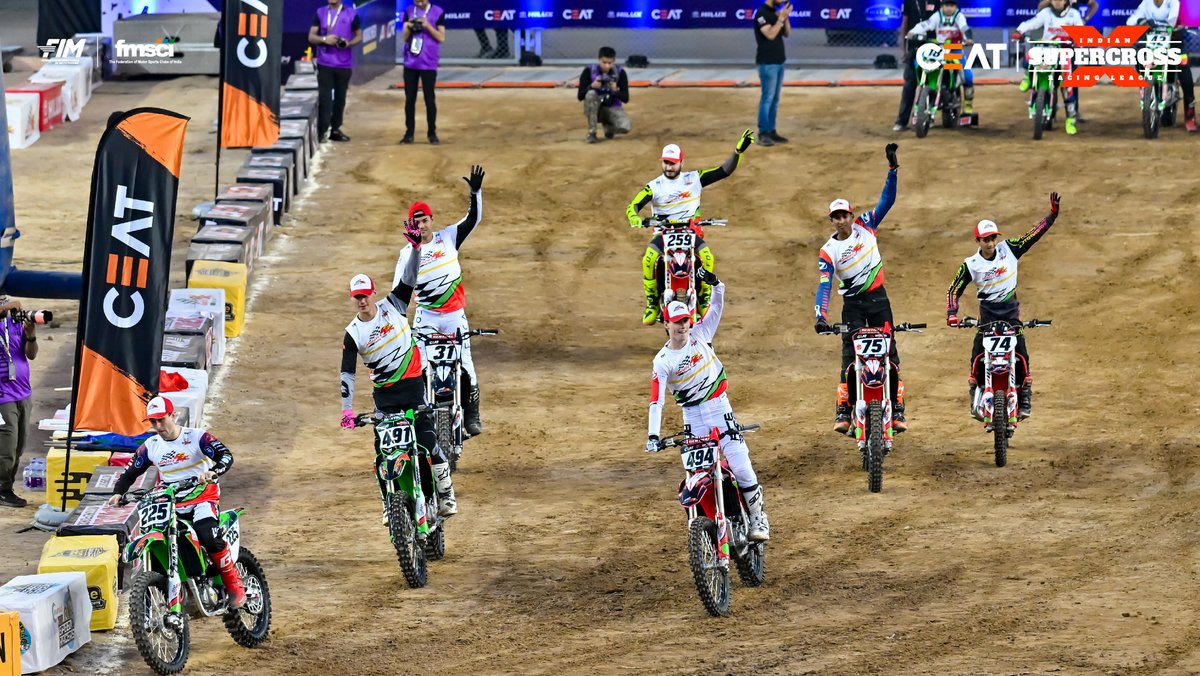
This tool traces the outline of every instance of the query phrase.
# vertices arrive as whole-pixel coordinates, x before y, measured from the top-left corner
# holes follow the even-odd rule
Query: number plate
[[[669,232],[664,234],[664,245],[666,250],[679,249],[691,250],[694,246],[694,234],[690,232]]]
[[[884,335],[876,335],[867,337],[855,338],[853,340],[854,349],[856,354],[862,357],[883,357],[889,353],[891,337]]]
[[[429,361],[434,363],[453,362],[459,360],[460,350],[460,345],[450,342],[428,343],[427,348],[428,353],[427,357]]]
[[[715,443],[706,443],[708,444],[681,448],[681,457],[685,470],[691,472],[703,470],[708,468],[715,464],[717,456],[717,447]]]
[[[1015,345],[1016,338],[1013,336],[985,336],[983,339],[983,344],[986,352],[990,354],[1009,352]]]
[[[138,510],[140,527],[143,532],[151,530],[165,530],[169,524],[171,511],[171,504],[168,498],[160,498],[150,502],[144,502],[139,505]]]
[[[413,444],[414,434],[412,425],[403,416],[393,420],[384,419],[376,428],[381,453],[390,454],[398,450],[410,448]]]

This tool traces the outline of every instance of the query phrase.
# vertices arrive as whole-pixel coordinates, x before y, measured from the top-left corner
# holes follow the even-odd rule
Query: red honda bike
[[[749,540],[750,524],[748,508],[719,446],[721,437],[732,437],[758,429],[760,424],[741,425],[730,419],[730,427],[723,432],[714,426],[706,436],[695,436],[686,424],[683,432],[661,439],[658,444],[658,451],[678,446],[687,476],[679,485],[679,501],[687,513],[689,562],[700,600],[711,616],[728,616],[731,607],[730,558],[734,560],[740,578],[747,587],[760,586],[765,579],[765,543]]]
[[[983,323],[972,317],[963,317],[957,328],[975,328],[983,337],[983,352],[980,358],[981,364],[975,375],[979,384],[971,410],[973,416],[984,423],[984,432],[994,435],[994,459],[997,467],[1004,467],[1007,463],[1008,441],[1016,431],[1020,418],[1018,412],[1018,384],[1016,370],[1016,354],[1017,338],[1021,329],[1051,326],[1052,320],[1032,320],[1028,322],[1009,322],[1001,320]],[[1003,402],[1001,415],[996,416],[996,401]]]
[[[663,308],[675,299],[684,302],[695,314],[697,307],[697,295],[695,272],[697,263],[695,248],[697,238],[703,236],[703,228],[709,226],[726,226],[728,221],[724,219],[704,219],[696,218],[680,221],[654,217],[643,220],[643,227],[653,228],[655,234],[663,235],[663,252],[658,273],[660,294],[659,306]]]
[[[846,381],[855,383],[854,410],[851,433],[856,440],[861,457],[862,468],[867,472],[869,492],[881,492],[883,479],[883,459],[893,446],[891,387],[890,383],[891,373],[889,355],[894,332],[920,332],[927,324],[906,323],[881,327],[864,327],[851,331],[849,323],[830,324],[831,331],[821,332],[825,335],[850,334],[854,350],[854,363],[847,369]]]

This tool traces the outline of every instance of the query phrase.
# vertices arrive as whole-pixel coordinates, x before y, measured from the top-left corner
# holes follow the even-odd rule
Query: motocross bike
[[[918,79],[912,124],[917,137],[922,139],[927,135],[936,114],[940,111],[942,128],[977,125],[979,117],[975,114],[962,115],[963,93],[960,70],[945,68],[943,50],[918,49],[913,67],[918,70]],[[930,45],[944,44],[934,40],[925,42]]]
[[[974,417],[984,423],[984,431],[994,435],[994,459],[997,467],[1004,467],[1007,463],[1008,441],[1015,433],[1020,418],[1018,414],[1018,388],[1016,361],[1017,339],[1022,329],[1051,326],[1052,320],[1033,320],[1026,322],[993,321],[981,324],[976,318],[966,317],[958,324],[959,328],[975,328],[982,337],[981,373],[975,373],[979,386],[976,390],[971,410]],[[995,406],[998,401],[1004,403],[1000,416],[996,415]]]
[[[381,455],[378,470],[386,491],[384,502],[389,535],[395,549],[401,570],[409,587],[418,588],[427,585],[427,561],[443,559],[445,550],[444,533],[444,518],[438,516],[439,498],[433,482],[433,473],[429,453],[416,442],[415,416],[430,414],[430,409],[423,405],[414,410],[402,413],[359,414],[355,418],[355,428],[371,424],[375,426],[377,452]]]
[[[683,432],[658,440],[657,451],[678,446],[687,476],[678,486],[679,500],[688,517],[688,544],[689,562],[700,600],[711,616],[728,616],[731,606],[729,563],[732,557],[743,583],[751,588],[761,585],[765,579],[765,543],[750,541],[749,534],[751,527],[748,508],[720,448],[720,438],[732,437],[758,429],[760,424],[738,425],[731,414],[726,417],[729,427],[723,432],[714,426],[706,436],[693,436],[690,425],[685,425]]]
[[[707,226],[727,226],[727,219],[705,219],[695,218],[680,221],[657,217],[643,219],[643,227],[652,227],[656,235],[662,234],[663,240],[663,253],[660,260],[658,274],[660,295],[658,305],[663,308],[672,301],[677,300],[686,303],[695,315],[698,295],[696,285],[695,272],[698,265],[695,250],[696,239],[703,236],[703,228]]]
[[[1033,140],[1042,140],[1044,131],[1053,129],[1053,120],[1058,103],[1064,77],[1061,64],[1047,63],[1040,59],[1035,59],[1029,65],[1031,85],[1028,109],[1030,119],[1033,123]],[[1038,44],[1039,47],[1070,47],[1070,43]]]
[[[851,330],[848,323],[830,324],[830,330],[821,332],[826,335],[850,334],[854,352],[854,361],[847,369],[845,376],[848,385],[853,378],[854,387],[852,399],[854,406],[850,433],[857,441],[862,467],[868,474],[868,488],[870,492],[881,492],[883,479],[883,459],[893,446],[890,352],[894,332],[918,332],[926,328],[926,324],[902,323],[894,326],[867,327]]]
[[[1178,88],[1175,72],[1168,64],[1157,64],[1153,62],[1141,67],[1141,74],[1148,84],[1141,89],[1140,104],[1144,137],[1151,140],[1158,136],[1160,125],[1171,126],[1175,123],[1178,104],[1181,97]],[[1150,50],[1167,49],[1172,45],[1171,36],[1173,29],[1171,25],[1154,22],[1144,36],[1144,46]]]
[[[129,619],[137,649],[148,666],[158,674],[173,674],[182,671],[189,657],[190,643],[189,618],[221,616],[226,629],[236,643],[247,648],[257,647],[267,639],[271,618],[271,600],[264,571],[249,549],[241,545],[239,518],[243,509],[222,511],[218,517],[223,537],[229,546],[245,590],[246,602],[240,609],[229,609],[227,594],[216,565],[202,546],[190,521],[176,516],[176,502],[199,496],[205,485],[193,478],[154,489],[137,489],[122,496],[122,505],[129,498],[136,498],[139,523],[137,535],[128,542],[123,553],[124,562],[137,564],[129,595]]]
[[[469,337],[483,335],[498,335],[499,329],[473,329],[464,336],[458,329],[454,334],[423,332],[419,334],[426,347],[423,355],[426,365],[426,401],[432,402],[435,428],[439,446],[449,450],[449,460],[451,471],[456,471],[465,440],[470,437],[464,432],[461,384],[463,340]]]

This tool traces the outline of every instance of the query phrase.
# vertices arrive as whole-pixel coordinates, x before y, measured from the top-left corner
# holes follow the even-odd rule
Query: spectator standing
[[[416,100],[418,86],[422,89],[427,119],[427,137],[430,144],[436,145],[440,143],[436,130],[437,109],[435,95],[437,72],[440,59],[440,45],[445,41],[444,12],[439,6],[431,4],[429,0],[415,0],[404,10],[402,40],[404,47],[405,121],[406,130],[400,144],[412,144],[414,136]]]
[[[776,143],[786,143],[788,139],[779,135],[776,129],[776,118],[786,59],[783,39],[791,35],[789,18],[792,7],[790,0],[767,0],[757,10],[754,17],[754,28],[757,47],[756,62],[761,84],[761,90],[758,114],[758,143],[763,146],[770,146]]]
[[[341,0],[328,0],[327,6],[318,8],[311,25],[308,39],[309,43],[316,46],[316,63],[319,95],[318,106],[318,130],[321,141],[347,142],[351,140],[342,130],[346,96],[352,73],[353,61],[352,47],[362,42],[361,25],[354,6]]]

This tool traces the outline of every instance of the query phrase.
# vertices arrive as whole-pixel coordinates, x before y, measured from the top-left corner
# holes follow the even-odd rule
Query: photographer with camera
[[[24,312],[20,302],[0,295],[0,505],[19,508],[27,506],[27,502],[14,493],[13,488],[26,439],[26,432],[31,420],[31,389],[29,360],[36,358],[38,351],[35,325],[49,319],[49,312]]]
[[[400,144],[412,144],[414,136],[416,103],[418,85],[422,91],[426,110],[428,142],[432,145],[440,144],[436,131],[437,110],[435,94],[437,71],[440,60],[440,44],[445,41],[444,12],[441,7],[431,4],[429,0],[415,0],[404,10],[401,40],[404,51],[405,132]]]
[[[629,102],[629,88],[627,76],[623,68],[615,64],[616,51],[610,47],[602,47],[599,51],[597,63],[584,68],[580,76],[577,94],[578,100],[583,102],[585,115],[588,125],[587,143],[598,143],[596,132],[598,122],[604,125],[606,139],[612,139],[615,135],[628,133],[632,127],[627,113],[623,110],[623,104]]]
[[[316,60],[319,96],[318,105],[318,129],[321,141],[347,142],[352,140],[341,131],[345,106],[345,99],[352,72],[353,60],[352,47],[362,42],[361,25],[352,2],[348,4],[341,0],[328,0],[328,5],[317,9],[308,37],[308,42],[316,47]]]

